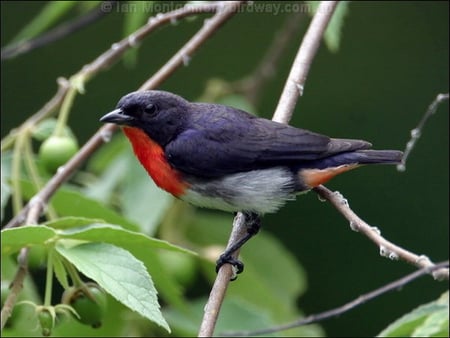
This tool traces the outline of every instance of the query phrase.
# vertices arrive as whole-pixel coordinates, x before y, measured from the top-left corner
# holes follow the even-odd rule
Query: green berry
[[[58,168],[66,163],[78,150],[78,146],[77,142],[74,138],[67,136],[51,136],[43,142],[40,147],[39,152],[39,157],[42,162],[47,170],[52,173],[56,172]]]
[[[39,323],[40,323],[42,335],[45,336],[50,336],[54,327],[55,323],[54,313],[53,315],[47,308],[43,308],[37,313]]]
[[[68,294],[63,295],[63,302],[72,306],[79,316],[78,320],[82,323],[97,328],[101,326],[107,307],[107,295],[99,286],[93,283],[87,283],[86,286],[88,288],[91,298],[83,292],[82,288],[68,290]]]

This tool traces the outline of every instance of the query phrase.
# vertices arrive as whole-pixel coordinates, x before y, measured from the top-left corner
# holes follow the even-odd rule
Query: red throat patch
[[[143,131],[137,128],[129,127],[124,127],[123,130],[125,134],[130,141],[133,147],[134,153],[148,173],[159,187],[177,197],[183,194],[188,185],[181,180],[181,174],[176,170],[170,166],[165,157],[164,150]]]

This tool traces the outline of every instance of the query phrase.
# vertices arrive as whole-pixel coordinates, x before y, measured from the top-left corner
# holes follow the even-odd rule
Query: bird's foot
[[[229,280],[233,281],[237,279],[237,275],[243,272],[244,268],[244,264],[239,260],[232,257],[230,253],[226,252],[224,252],[219,258],[216,262],[216,273],[218,273],[223,264],[228,264],[232,265],[233,271],[233,277]]]

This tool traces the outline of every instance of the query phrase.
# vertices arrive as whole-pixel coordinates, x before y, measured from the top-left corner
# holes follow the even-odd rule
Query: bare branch
[[[397,171],[406,171],[406,161],[422,133],[422,131],[427,121],[436,111],[439,105],[443,102],[449,99],[449,93],[445,94],[438,94],[431,104],[429,106],[427,110],[417,126],[417,127],[411,130],[411,139],[407,143],[404,152],[403,158],[401,163],[397,165]]]
[[[271,328],[253,331],[224,332],[223,336],[237,336],[241,337],[246,336],[264,335],[281,331],[322,321],[330,318],[339,316],[381,295],[391,291],[400,289],[420,277],[449,267],[449,261],[445,261],[437,264],[431,267],[425,267],[401,278],[385,285],[368,293],[364,294],[353,300],[339,307],[305,317],[288,324],[277,326]]]
[[[418,255],[411,252],[396,245],[382,237],[379,230],[369,225],[351,210],[347,200],[338,192],[333,192],[322,185],[314,188],[314,191],[322,197],[330,202],[350,223],[352,230],[360,232],[371,240],[379,247],[380,255],[395,260],[401,259],[411,264],[420,268],[428,268],[430,269],[434,267],[434,263],[431,262],[429,258],[423,255]],[[449,279],[449,269],[441,269],[439,270],[433,270],[433,277],[438,280]]]
[[[284,123],[288,123],[292,116],[298,98],[303,95],[303,91],[308,73],[313,60],[319,47],[321,39],[338,3],[337,1],[322,1],[318,7],[310,25],[304,37],[295,59],[292,67],[287,79],[277,107],[272,120]]]

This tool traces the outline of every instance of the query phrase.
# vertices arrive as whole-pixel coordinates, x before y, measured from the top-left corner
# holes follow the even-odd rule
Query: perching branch
[[[321,39],[338,3],[337,1],[322,1],[319,6],[305,35],[302,42],[290,71],[272,120],[283,123],[288,123],[292,117],[298,98],[303,95],[304,88],[310,67],[319,47]]]
[[[193,6],[186,6],[181,9],[166,13],[150,19],[149,23],[135,33],[118,43],[87,66],[83,67],[82,71],[84,76],[91,76],[109,65],[116,60],[129,48],[135,46],[136,42],[142,39],[148,32],[165,23],[169,23],[174,19],[182,18],[191,14],[217,12],[176,54],[160,70],[140,88],[153,88],[159,85],[173,73],[183,62],[183,57],[188,53],[189,55],[202,45],[227,19],[237,13],[237,8],[244,2],[240,1]],[[75,171],[101,144],[110,140],[112,134],[116,129],[115,125],[109,124],[100,128],[86,143],[47,183],[29,202],[4,228],[9,228],[19,226],[25,222],[29,224],[37,223],[38,218],[52,196],[63,183],[68,180]],[[3,328],[12,311],[17,297],[27,273],[27,250],[22,250],[19,259],[19,267],[11,285],[11,290],[1,312],[1,324]],[[56,96],[58,100],[54,98],[50,100],[45,109],[40,111],[36,115],[43,116],[60,105],[63,99],[59,103],[59,96],[63,96],[59,90]],[[21,127],[26,128],[29,122],[25,122]]]
[[[326,27],[332,15],[337,4],[337,1],[323,1],[320,4],[308,30],[305,35],[293,64],[284,89],[281,96],[277,109],[273,117],[275,121],[287,123],[292,115],[293,110],[297,99],[300,95],[299,88],[303,88],[311,64],[319,45]],[[229,282],[233,275],[232,265],[226,264],[221,267],[218,273],[205,308],[205,312],[198,335],[200,337],[209,337],[213,335],[215,326],[220,310]],[[247,230],[242,213],[238,213],[234,220],[232,230],[227,248],[232,246],[247,233]],[[234,259],[240,254],[237,250],[233,255]]]
[[[378,229],[369,225],[353,212],[349,205],[347,200],[338,192],[333,192],[321,185],[313,189],[314,191],[322,197],[327,200],[350,222],[350,226],[352,230],[359,232],[366,236],[378,246],[380,251],[380,255],[387,257],[392,260],[396,260],[401,259],[419,268],[427,268],[434,272],[432,274],[436,280],[449,280],[449,270],[447,269],[432,270],[435,264],[431,262],[429,258],[423,255],[418,255],[411,252],[396,245],[382,237]]]
[[[439,270],[448,269],[449,261],[445,261],[437,264],[431,267],[424,267],[412,273],[385,285],[368,293],[364,294],[349,302],[336,308],[302,318],[291,323],[260,330],[250,331],[224,332],[223,335],[228,337],[233,336],[241,337],[246,336],[265,335],[297,327],[319,322],[331,318],[339,316],[377,297],[388,292],[400,289],[418,278],[427,274],[432,274]]]

